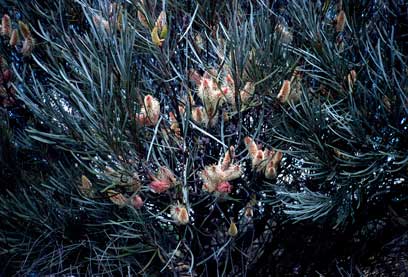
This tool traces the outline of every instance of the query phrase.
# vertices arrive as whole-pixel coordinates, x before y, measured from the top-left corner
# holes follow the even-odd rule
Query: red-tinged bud
[[[344,29],[346,21],[346,15],[344,11],[345,10],[341,10],[337,16],[336,21],[336,31],[338,32],[342,32]]]
[[[144,203],[142,198],[138,195],[134,195],[131,199],[131,205],[137,209],[138,209],[142,207]]]
[[[353,87],[357,80],[357,75],[355,70],[353,70],[355,69],[351,70],[347,77],[348,83],[351,88]]]
[[[189,215],[186,208],[180,208],[180,212],[178,218],[178,222],[183,225],[187,224],[189,221]]]
[[[226,79],[227,84],[232,85],[234,85],[234,81],[231,75],[229,74],[227,74]]]
[[[209,193],[213,193],[216,189],[216,185],[213,183],[204,183],[202,187],[203,190],[209,192]]]
[[[257,159],[262,160],[264,159],[264,154],[262,150],[258,150],[256,156]]]
[[[203,115],[201,107],[195,107],[194,109],[193,107],[192,116],[193,118],[196,122],[201,123],[203,120]]]
[[[101,28],[102,27],[108,34],[110,31],[110,27],[109,22],[105,19],[98,15],[94,15],[92,19],[94,24],[97,28]]]
[[[112,167],[108,166],[106,166],[105,169],[105,174],[110,175],[112,175],[116,173],[116,172]]]
[[[167,17],[165,11],[161,11],[161,12],[155,23],[155,25],[158,29],[160,32],[160,36],[161,38],[165,38],[167,34]],[[164,34],[163,32],[164,30]]]
[[[146,95],[145,98],[144,102],[145,102],[146,109],[148,109],[152,107],[153,97],[150,95]]]
[[[19,37],[18,30],[14,29],[11,34],[10,40],[9,41],[9,45],[12,46],[16,46],[19,40]]]
[[[166,191],[170,188],[170,183],[168,180],[162,181],[164,180],[154,180],[149,184],[149,188],[155,193],[162,193]]]
[[[26,38],[25,38],[23,42],[23,45],[21,49],[21,53],[25,56],[29,56],[34,48],[34,44],[35,44],[34,40],[31,36]]]
[[[136,117],[136,121],[138,125],[143,126],[146,124],[146,117],[145,113],[139,113],[134,117]]]
[[[288,80],[284,80],[283,84],[278,95],[277,96],[278,100],[282,103],[283,103],[287,102],[289,94],[290,94],[290,81]]]
[[[0,32],[2,36],[6,36],[5,35],[9,36],[11,32],[11,21],[9,15],[5,14],[2,18],[2,22]]]
[[[228,95],[230,93],[230,89],[228,87],[224,87],[222,88],[222,92],[224,95]]]
[[[255,156],[252,160],[252,167],[253,169],[257,168],[258,169],[257,171],[261,170],[261,168],[258,168],[261,163],[264,159],[264,152],[262,150],[258,150]]]
[[[202,82],[203,87],[205,88],[209,88],[211,86],[209,84],[210,80],[208,79],[203,79]]]
[[[112,202],[120,207],[122,207],[126,205],[127,201],[126,197],[121,193],[119,193],[113,190],[109,190],[108,189],[107,194],[109,198]]]
[[[204,48],[204,41],[201,35],[199,34],[197,34],[194,39],[195,45],[197,47],[195,47],[198,52],[201,52]]]
[[[224,111],[222,115],[223,117],[224,122],[228,122],[230,119],[230,118],[227,112]]]
[[[148,29],[149,27],[148,21],[146,17],[142,11],[138,10],[137,12],[137,16],[139,21],[142,25],[144,27]]]
[[[180,114],[184,115],[185,111],[185,110],[184,106],[179,105],[178,107]]]
[[[172,120],[172,122],[177,121],[175,116],[173,112],[169,112],[169,117],[171,122]]]
[[[172,217],[176,222],[178,224],[185,225],[189,223],[189,215],[187,210],[185,206],[181,204],[176,204],[178,205],[173,205],[170,212]]]
[[[90,180],[84,175],[82,175],[81,180],[81,186],[79,188],[80,192],[85,196],[87,197],[91,197],[92,184]]]
[[[216,188],[217,192],[223,193],[226,194],[231,193],[232,189],[232,185],[227,181],[226,181],[219,183]]]
[[[160,180],[168,181],[169,183],[174,184],[176,182],[176,178],[173,172],[166,167],[163,166],[159,168],[159,171],[157,177]]]
[[[276,178],[277,174],[276,168],[275,167],[272,161],[267,165],[267,166],[265,170],[265,177],[269,179],[273,179]]]
[[[207,113],[204,112],[204,108],[202,107],[196,107],[192,109],[192,119],[196,122],[201,125],[207,125],[209,120],[208,117]]]
[[[12,74],[11,70],[7,69],[6,69],[2,72],[3,74],[3,82],[8,83],[10,80],[11,82]]]
[[[253,216],[253,207],[249,205],[247,205],[245,209],[244,215],[247,219],[251,219]]]
[[[158,122],[160,115],[160,105],[159,101],[154,98],[154,97],[150,95],[146,95],[144,99],[144,105],[145,105],[144,109],[141,109],[141,114],[145,113],[144,114],[145,121],[145,125],[150,126],[154,126]]]

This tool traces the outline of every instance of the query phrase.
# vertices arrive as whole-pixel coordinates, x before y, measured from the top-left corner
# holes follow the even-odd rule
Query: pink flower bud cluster
[[[236,97],[235,87],[235,83],[233,79],[230,74],[227,74],[225,78],[224,79],[222,90],[224,96],[225,96],[227,103],[231,105],[234,110],[237,110]],[[255,90],[255,84],[251,82],[246,82],[243,88],[239,91],[240,101],[241,107],[245,107],[249,105],[254,94]]]
[[[158,172],[156,176],[151,176],[152,180],[150,184],[149,185],[150,189],[155,193],[162,193],[166,191],[175,185],[176,181],[176,178],[172,171],[165,167],[160,167]]]
[[[224,159],[217,164],[210,165],[205,167],[200,173],[202,179],[204,183],[202,189],[210,193],[225,194],[231,193],[232,189],[232,185],[228,182],[237,179],[241,177],[242,173],[240,166],[233,164],[232,160],[234,155],[234,147],[231,146],[229,150],[225,154]]]
[[[260,172],[264,173],[265,177],[269,179],[274,179],[277,175],[277,170],[279,166],[280,162],[282,158],[282,152],[270,150],[266,148],[265,150],[260,149],[253,139],[247,136],[244,140],[247,147],[248,151],[252,161],[252,169]]]
[[[192,117],[194,121],[203,126],[214,126],[218,119],[218,109],[224,104],[228,104],[233,110],[237,110],[235,84],[230,74],[226,74],[223,80],[218,80],[215,76],[215,72],[210,73],[206,71],[202,77],[195,70],[190,75],[192,80],[194,80],[198,87],[197,94],[203,105],[201,106],[196,106],[192,108]],[[255,90],[255,85],[251,82],[247,82],[242,90],[240,90],[241,107],[248,106]]]
[[[136,114],[136,120],[139,125],[144,126],[152,126],[156,125],[160,116],[160,105],[159,101],[152,96],[147,94],[144,98],[144,107],[142,107],[140,113]]]

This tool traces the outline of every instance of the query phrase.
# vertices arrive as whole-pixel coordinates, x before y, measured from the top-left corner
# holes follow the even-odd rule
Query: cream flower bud
[[[284,80],[283,84],[278,95],[277,94],[277,99],[282,103],[283,103],[287,102],[289,94],[290,94],[291,87],[290,86],[290,81],[288,80]]]
[[[236,236],[238,234],[238,230],[236,225],[232,219],[228,230],[228,235],[230,235],[232,237]]]
[[[215,191],[217,187],[216,184],[212,183],[204,183],[202,187],[203,190],[208,192],[211,193]]]
[[[261,169],[260,170],[259,166],[264,159],[264,152],[262,150],[258,150],[256,155],[253,157],[252,162],[252,169],[257,169],[257,171],[260,171]]]
[[[350,88],[352,88],[356,82],[357,80],[357,75],[355,70],[353,70],[355,69],[351,70],[349,74],[347,76],[348,83]]]
[[[108,189],[107,194],[109,198],[112,202],[120,207],[124,207],[126,205],[127,201],[126,197],[121,193],[119,193],[113,190],[109,190]]]
[[[240,178],[242,175],[243,174],[239,165],[234,165],[236,166],[230,167],[226,170],[222,171],[221,178],[226,181],[231,181]]]
[[[21,49],[21,53],[25,56],[29,56],[34,48],[34,43],[35,45],[34,39],[31,37],[26,37],[28,38],[24,39],[22,48]]]
[[[250,157],[253,158],[255,157],[258,151],[258,148],[256,144],[252,138],[250,137],[245,137],[244,141],[247,147]]]
[[[144,99],[144,107],[142,108],[140,113],[136,115],[136,119],[139,124],[143,126],[152,126],[156,125],[160,116],[160,105],[159,101],[152,96],[150,95],[146,95]]]
[[[159,34],[162,39],[166,38],[168,29],[167,24],[167,17],[165,11],[161,11],[158,18],[157,19],[155,25],[158,29],[159,30]]]
[[[157,175],[157,178],[160,180],[168,181],[169,183],[174,184],[176,182],[176,178],[173,172],[169,169],[167,167],[161,166]]]
[[[278,151],[274,154],[273,159],[273,161],[276,167],[277,166],[278,166],[283,156],[282,152]]]
[[[277,174],[277,170],[281,160],[283,156],[282,152],[279,152],[279,151],[275,153],[273,157],[269,162],[266,167],[265,172],[265,177],[269,179],[271,179],[276,178]]]
[[[235,150],[233,146],[231,146],[229,150],[225,153],[224,158],[222,162],[221,168],[222,170],[226,170],[230,165],[232,161],[232,159],[234,155],[234,150]]]
[[[89,197],[91,196],[92,183],[91,182],[85,175],[82,175],[81,180],[81,186],[79,188],[80,191],[84,196]]]
[[[241,102],[244,104],[248,104],[248,103],[250,99],[253,95],[255,91],[255,87],[254,83],[251,82],[247,82],[244,87],[240,92]]]
[[[106,19],[103,18],[99,15],[94,15],[92,18],[94,25],[98,28],[102,27],[105,31],[109,33],[110,32],[110,28],[109,23]]]
[[[203,107],[194,107],[192,110],[192,119],[196,122],[201,125],[207,125],[209,121],[209,120],[208,116]]]
[[[177,222],[177,224],[185,225],[189,223],[189,215],[187,210],[185,206],[181,204],[176,204],[178,205],[173,205],[171,208],[171,215],[173,219]]]
[[[16,46],[19,40],[19,37],[18,30],[14,29],[11,34],[10,40],[9,41],[9,45],[12,46]]]
[[[272,161],[270,161],[267,165],[265,171],[265,177],[268,179],[272,179],[276,178],[277,174],[276,168],[275,167]]]
[[[346,15],[344,11],[345,10],[341,10],[337,16],[336,19],[336,31],[338,32],[342,32],[344,29],[346,21]]]
[[[181,137],[181,131],[177,120],[173,112],[171,112],[169,113],[170,125],[170,130],[172,130],[177,137]]]
[[[159,32],[158,27],[155,26],[152,30],[151,33],[151,37],[153,44],[159,47],[161,47],[163,45],[164,39],[161,39],[159,35]]]
[[[5,35],[9,36],[11,32],[11,20],[8,14],[3,15],[1,22],[2,21],[1,25],[0,34],[4,36]]]

